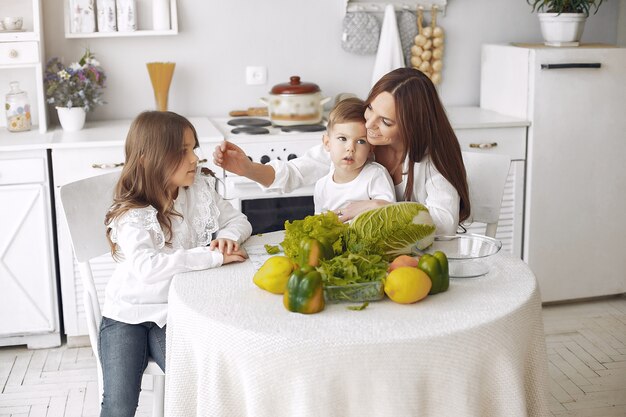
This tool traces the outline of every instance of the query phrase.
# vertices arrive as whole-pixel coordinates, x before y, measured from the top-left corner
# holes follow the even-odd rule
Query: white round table
[[[170,288],[167,334],[166,389],[165,407],[167,416],[252,416],[256,417],[303,416],[460,416],[493,417],[549,416],[547,405],[547,365],[540,300],[536,279],[525,263],[508,255],[500,254],[493,257],[490,274],[473,279],[453,279],[447,292],[430,296],[414,305],[399,305],[387,299],[370,303],[365,310],[353,311],[346,308],[347,304],[328,304],[322,313],[307,315],[288,312],[282,304],[282,297],[260,290],[252,281],[254,267],[250,261],[176,276]],[[245,245],[281,242],[282,232],[252,237]]]

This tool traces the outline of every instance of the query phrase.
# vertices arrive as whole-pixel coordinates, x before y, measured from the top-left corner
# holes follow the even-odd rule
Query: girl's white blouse
[[[198,173],[192,186],[180,189],[174,204],[175,210],[183,216],[173,216],[171,245],[166,245],[164,233],[157,220],[157,210],[151,206],[130,210],[110,224],[112,240],[118,245],[122,260],[117,266],[106,288],[103,315],[121,322],[135,324],[150,321],[162,327],[166,324],[168,291],[173,276],[178,273],[222,266],[224,256],[217,250],[210,250],[207,246],[214,237],[230,239],[241,243],[251,235],[252,228],[245,215],[235,209],[215,191],[215,179]]]
[[[459,221],[460,197],[454,187],[436,168],[428,155],[421,161],[414,164],[413,200],[428,207],[431,216],[436,226],[436,233],[444,235],[456,234]],[[272,160],[269,164],[275,169],[275,180],[267,189],[279,189],[285,192],[289,192],[304,185],[314,184],[317,180],[329,173],[331,162],[329,154],[321,144],[312,148],[301,157],[288,161]],[[402,182],[395,187],[397,201],[403,201],[403,196],[407,180],[407,175],[403,173]],[[404,163],[403,172],[408,172],[408,158]]]

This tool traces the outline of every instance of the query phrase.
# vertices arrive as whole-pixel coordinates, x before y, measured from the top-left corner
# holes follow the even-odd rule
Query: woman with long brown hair
[[[468,186],[460,146],[433,84],[422,72],[409,68],[399,68],[385,75],[372,88],[366,101],[367,107],[365,113],[368,142],[374,145],[375,160],[387,168],[396,186],[396,197],[398,201],[417,201],[427,206],[436,225],[438,234],[455,234],[459,223],[469,217],[470,209]],[[270,189],[280,189],[287,192],[304,185],[311,184],[329,172],[330,160],[322,146],[314,147],[301,157],[287,162],[275,160],[265,165],[251,162],[240,148],[230,142],[224,142],[214,149],[214,162],[227,170],[249,178]],[[380,200],[354,201],[336,212],[346,222],[362,212],[389,203]]]

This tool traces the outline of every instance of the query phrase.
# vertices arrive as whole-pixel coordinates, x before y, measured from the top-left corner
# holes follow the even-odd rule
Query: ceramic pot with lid
[[[299,76],[292,76],[288,83],[278,84],[271,89],[269,98],[262,98],[260,101],[268,106],[269,114],[270,119],[274,125],[281,126],[288,126],[306,124],[317,124],[321,122],[323,111],[323,105],[329,101],[330,97],[322,98],[320,88],[315,83],[302,82]]]

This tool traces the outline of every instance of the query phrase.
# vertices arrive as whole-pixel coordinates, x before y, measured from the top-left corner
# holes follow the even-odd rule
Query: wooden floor
[[[550,410],[553,416],[598,417],[626,416],[626,295],[615,297],[569,304],[544,306],[543,312],[549,363],[550,385]],[[24,347],[0,347],[0,417],[74,417],[98,415],[95,360],[89,347],[69,348],[65,345],[59,348],[40,350],[28,350]],[[150,416],[151,401],[150,380],[145,379],[137,416]]]

